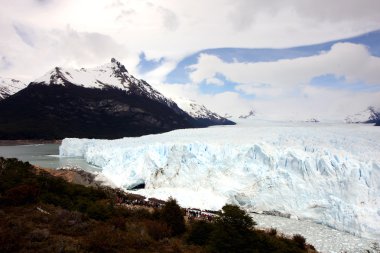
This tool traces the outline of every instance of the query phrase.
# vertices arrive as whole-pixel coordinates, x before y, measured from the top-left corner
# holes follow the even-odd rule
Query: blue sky
[[[373,56],[380,56],[380,29],[379,31],[375,31],[351,38],[348,38],[320,44],[299,47],[279,49],[258,49],[236,48],[230,48],[208,49],[200,51],[185,58],[179,62],[175,69],[170,72],[166,77],[166,83],[185,83],[189,82],[189,71],[187,67],[196,63],[200,54],[205,54],[214,55],[226,62],[230,63],[234,61],[241,62],[270,62],[282,59],[292,59],[316,55],[322,51],[326,51],[330,50],[332,45],[339,42],[346,42],[365,45]],[[344,78],[336,78],[332,75],[326,75],[316,77],[312,80],[312,84],[317,85],[321,85],[344,86]],[[222,87],[226,90],[231,90],[230,86],[234,86],[238,84],[227,80],[223,75],[219,74],[219,79],[222,79],[226,85]],[[158,61],[151,61],[156,64],[155,67],[159,67]],[[216,92],[224,91],[219,87]],[[360,82],[356,84],[360,87]],[[365,88],[366,84],[363,84],[363,88]],[[140,64],[143,64],[141,60]],[[358,87],[354,87],[355,90]]]
[[[259,112],[267,108],[257,109],[261,103],[264,108],[269,102],[273,109],[277,105],[294,109],[302,108],[302,104],[307,104],[308,109],[313,112],[309,114],[305,113],[303,117],[316,115],[323,118],[326,114],[321,111],[315,110],[320,103],[326,103],[325,99],[331,103],[332,114],[325,118],[339,118],[353,110],[354,113],[361,111],[372,105],[376,107],[380,106],[380,79],[377,73],[380,69],[380,30],[371,32],[356,36],[313,45],[274,49],[268,48],[259,49],[237,48],[227,48],[205,49],[185,57],[179,61],[175,67],[165,77],[164,83],[178,87],[196,83],[198,92],[194,95],[193,100],[201,95],[205,96],[204,103],[208,100],[216,97],[221,94],[233,94],[246,103],[241,107],[248,108],[248,104]],[[294,64],[300,61],[315,61],[316,68],[321,68],[320,64],[316,64],[325,57],[324,63],[331,66],[311,74],[305,79],[290,78],[293,83],[285,88],[281,87],[281,76],[278,84],[274,85],[269,81],[278,81],[270,76],[256,78],[257,73],[253,72],[248,74],[252,77],[240,78],[229,71],[225,72],[228,67],[235,67],[233,71],[241,71],[242,75],[246,75],[244,69],[250,66],[254,69],[265,69],[265,63],[275,65],[273,75],[278,72],[275,68],[281,68],[281,61],[294,60]],[[313,72],[310,68],[314,67],[312,63],[309,68],[296,67],[290,69],[290,74],[303,76],[303,72]],[[228,111],[228,101],[219,101],[219,105],[226,104],[222,110],[234,115],[234,111]],[[202,67],[205,71],[203,78],[192,78],[193,73],[202,73]],[[338,116],[340,110],[334,109],[348,107],[347,111]],[[214,68],[209,74],[211,66],[216,64],[221,66]],[[205,57],[212,59],[200,64]],[[268,80],[268,82],[258,82],[261,80]],[[310,98],[312,102],[304,101]],[[355,104],[352,110],[350,104]],[[297,117],[294,113],[291,117]],[[361,69],[359,72],[354,69]],[[254,68],[260,66],[264,68]],[[352,102],[356,96],[356,101]]]
[[[166,78],[166,82],[171,83],[185,83],[189,81],[188,72],[186,69],[189,65],[195,64],[200,54],[204,53],[205,54],[214,55],[226,62],[231,62],[235,61],[242,62],[265,62],[276,61],[282,59],[294,59],[294,58],[310,56],[318,54],[322,51],[330,50],[331,46],[339,42],[347,42],[364,45],[368,48],[372,55],[380,57],[380,30],[378,30],[351,38],[346,38],[314,45],[310,45],[298,47],[274,49],[268,48],[259,49],[251,48],[253,49],[245,48],[228,48],[206,49],[195,53],[182,59],[178,64],[175,69],[168,74]],[[152,61],[153,64],[158,62],[156,61]],[[155,67],[160,67],[157,63]],[[141,60],[140,64],[144,64]]]
[[[218,113],[236,115],[243,114],[253,109],[262,115],[274,118],[299,119],[312,118],[340,119],[347,115],[363,110],[368,106],[380,107],[380,78],[378,73],[380,53],[380,0],[337,0],[333,1],[275,0],[271,1],[249,0],[182,0],[106,0],[102,1],[82,0],[16,0],[3,3],[0,12],[0,76],[20,79],[26,82],[32,81],[56,66],[71,68],[92,67],[106,63],[113,57],[125,64],[130,73],[147,81],[166,95],[187,97],[205,105]]]

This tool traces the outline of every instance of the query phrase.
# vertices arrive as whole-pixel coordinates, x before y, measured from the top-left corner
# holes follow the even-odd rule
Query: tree
[[[213,224],[210,223],[205,221],[195,221],[191,226],[187,240],[188,243],[198,245],[206,245],[208,242],[211,234],[214,228]]]
[[[171,230],[172,237],[173,236],[181,235],[186,231],[185,222],[181,209],[176,200],[170,197],[164,206],[161,213],[161,219],[168,225]]]
[[[221,253],[226,252],[252,252],[253,242],[253,233],[252,229],[256,224],[248,214],[237,206],[233,205],[226,205],[222,208],[222,212],[219,218],[216,220],[215,227],[210,237],[209,248],[211,252],[216,252]]]
[[[239,207],[235,205],[226,204],[222,209],[222,212],[217,222],[222,224],[226,226],[230,226],[237,230],[241,232],[251,231],[256,224],[248,213]]]

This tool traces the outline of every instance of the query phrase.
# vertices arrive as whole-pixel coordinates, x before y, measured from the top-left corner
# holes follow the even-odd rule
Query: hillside
[[[128,94],[121,90],[114,88],[103,89],[87,88],[68,84],[64,86],[49,86],[41,84],[33,84],[8,99],[0,101],[0,139],[61,139],[66,137],[93,138],[118,138],[126,136],[137,136],[168,131],[180,128],[196,127],[194,120],[183,112],[178,113],[162,103],[134,94]]]

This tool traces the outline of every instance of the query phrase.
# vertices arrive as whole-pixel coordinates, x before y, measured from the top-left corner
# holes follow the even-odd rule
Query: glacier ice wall
[[[277,211],[313,221],[369,238],[380,238],[380,143],[380,129],[368,126],[301,123],[303,124],[289,123],[256,123],[231,127],[217,127],[202,129],[179,130],[163,134],[113,140],[64,139],[60,147],[60,156],[83,156],[88,163],[102,168],[104,175],[119,187],[129,189],[141,183],[145,183],[146,189],[141,191],[148,194],[163,192],[174,195],[181,204],[206,208],[219,208],[226,202],[234,203],[251,210],[260,211]]]

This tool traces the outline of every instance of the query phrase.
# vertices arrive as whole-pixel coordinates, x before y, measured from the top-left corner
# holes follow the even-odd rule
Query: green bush
[[[235,205],[231,205],[227,204],[222,208],[222,212],[216,222],[224,226],[231,227],[241,232],[246,232],[252,230],[256,224],[248,213],[239,207]]]
[[[170,197],[162,209],[160,217],[169,227],[171,231],[172,236],[175,236],[183,234],[186,230],[184,216],[182,212],[180,207],[175,199],[171,198]]]
[[[208,242],[211,234],[214,228],[213,224],[203,221],[197,221],[193,223],[192,223],[190,227],[188,236],[187,237],[187,242],[191,244],[200,245],[206,245]]]
[[[253,244],[253,228],[256,223],[252,219],[245,211],[234,205],[226,205],[222,208],[222,212],[219,218],[217,218],[215,224],[215,228],[212,233],[210,237],[209,248],[211,252],[252,252]]]
[[[273,230],[266,232],[253,229],[256,224],[248,214],[237,206],[227,205],[222,208],[222,212],[219,218],[216,220],[208,242],[207,247],[210,252],[220,253],[235,252],[249,253],[253,252],[258,253],[264,252],[267,253],[297,253],[306,252],[305,247],[301,247],[302,241],[297,237],[298,243],[294,240],[277,236],[277,231]]]

